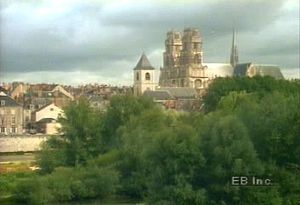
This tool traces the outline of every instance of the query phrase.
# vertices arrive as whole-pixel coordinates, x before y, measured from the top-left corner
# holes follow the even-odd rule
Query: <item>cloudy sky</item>
[[[204,62],[229,62],[233,26],[237,29],[237,39],[240,62],[253,62],[279,65],[286,77],[299,78],[299,0],[293,0],[177,0],[132,0],[122,1],[106,0],[100,1],[90,0],[26,0],[22,1],[0,0],[0,82],[17,81],[58,83],[69,84],[80,84],[92,82],[113,84],[118,85],[125,84],[129,86],[132,82],[132,70],[144,50],[153,65],[158,69],[162,64],[162,54],[167,31],[171,29],[181,31],[186,27],[194,27],[199,29],[203,40]]]

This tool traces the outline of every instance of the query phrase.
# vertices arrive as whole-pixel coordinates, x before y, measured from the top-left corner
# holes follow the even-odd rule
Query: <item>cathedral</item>
[[[189,28],[184,30],[183,35],[179,32],[171,31],[167,33],[167,38],[165,41],[165,51],[163,55],[163,67],[160,71],[159,85],[162,87],[189,87],[199,89],[207,87],[208,79],[206,74],[207,66],[203,66],[203,61],[202,40],[200,37],[198,30]]]
[[[198,30],[193,28],[186,28],[183,33],[175,31],[168,31],[165,43],[165,50],[163,54],[163,65],[160,69],[159,81],[157,85],[155,81],[156,77],[155,69],[150,63],[145,54],[143,53],[134,70],[134,83],[133,87],[135,95],[143,95],[147,90],[147,93],[153,95],[160,94],[160,97],[169,95],[172,93],[178,96],[192,97],[196,92],[199,97],[206,92],[205,91],[209,84],[214,78],[219,77],[246,76],[253,77],[251,76],[258,75],[264,76],[266,75],[271,76],[277,79],[283,79],[283,76],[278,66],[274,65],[256,64],[250,63],[239,64],[238,52],[236,42],[236,38],[235,29],[233,33],[230,59],[230,63],[204,63],[203,59],[202,40]],[[186,96],[186,93],[190,93],[191,96]],[[161,94],[165,91],[168,93]]]
[[[147,90],[157,90],[163,88],[178,88],[182,87],[186,88],[190,88],[198,90],[202,90],[208,86],[209,78],[206,73],[207,69],[207,66],[203,64],[202,40],[197,29],[186,28],[182,34],[179,32],[171,31],[167,33],[167,37],[165,41],[165,51],[163,54],[163,67],[160,69],[159,84],[155,83],[155,70],[144,53],[143,53],[134,70],[134,84],[133,88],[136,95],[141,95]]]

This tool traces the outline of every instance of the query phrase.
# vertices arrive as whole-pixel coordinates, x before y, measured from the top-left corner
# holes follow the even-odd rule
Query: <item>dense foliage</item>
[[[20,181],[17,187],[14,191],[15,197],[17,201],[34,205],[45,204],[52,202],[60,202],[74,200],[79,200],[93,198],[103,198],[111,194],[115,191],[118,180],[118,173],[113,170],[105,168],[100,168],[93,165],[87,165],[87,168],[57,168],[55,171],[48,175],[38,177],[28,178],[25,180]]]
[[[235,77],[219,78],[212,83],[209,87],[209,89],[207,93],[204,97],[205,110],[208,112],[215,111],[222,97],[227,96],[230,92],[235,91],[244,91],[247,93],[251,93],[256,92],[259,96],[263,97],[266,93],[278,91],[279,92],[286,96],[292,95],[300,92],[299,81],[275,80],[271,77],[267,76],[265,77],[257,76],[252,77],[254,78],[244,77]]]
[[[130,96],[114,96],[107,111],[103,113],[92,110],[84,100],[69,106],[65,111],[66,116],[62,121],[63,137],[49,140],[40,154],[38,160],[42,175],[27,181],[20,182],[15,191],[15,198],[29,204],[40,204],[57,201],[75,200],[95,197],[102,198],[110,194],[115,194],[142,200],[149,204],[176,205],[217,205],[221,204],[233,205],[237,204],[248,205],[295,205],[300,203],[300,104],[300,87],[298,82],[278,81],[268,77],[257,77],[253,78],[222,78],[215,80],[204,98],[206,113],[182,113],[166,110],[153,103],[149,99]],[[255,187],[231,186],[231,177],[236,175],[265,176],[273,179],[273,186]]]

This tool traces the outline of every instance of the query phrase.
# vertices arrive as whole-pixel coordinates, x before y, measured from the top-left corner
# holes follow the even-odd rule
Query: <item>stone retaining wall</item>
[[[42,142],[46,141],[50,136],[48,135],[14,135],[12,136],[0,136],[0,153],[9,152],[31,152],[40,150],[40,146]]]

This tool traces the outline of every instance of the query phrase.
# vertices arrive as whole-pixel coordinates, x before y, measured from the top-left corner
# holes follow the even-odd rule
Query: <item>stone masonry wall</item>
[[[29,152],[36,151],[40,150],[40,146],[42,142],[46,141],[50,136],[48,135],[15,135],[11,136],[0,136],[0,153],[9,152]]]

